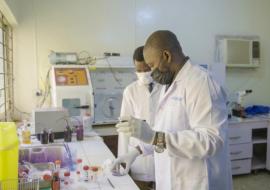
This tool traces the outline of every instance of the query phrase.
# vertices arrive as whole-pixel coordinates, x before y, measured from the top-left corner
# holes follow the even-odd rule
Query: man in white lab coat
[[[155,114],[155,119],[154,126],[151,128],[144,122],[135,118],[130,119],[128,122],[123,122],[118,124],[119,131],[125,131],[131,133],[132,136],[146,142],[153,144],[155,150],[154,154],[155,164],[156,184],[157,190],[232,190],[232,181],[230,161],[228,152],[227,133],[227,120],[226,97],[222,89],[203,69],[198,66],[192,65],[188,57],[185,56],[175,34],[169,31],[155,31],[147,40],[144,49],[144,56],[146,63],[152,68],[152,76],[155,81],[164,85],[160,95],[160,99]],[[140,146],[140,148],[120,157],[115,160],[114,164],[121,162],[126,162],[129,166],[137,156],[141,154],[148,154],[146,146]]]
[[[138,80],[128,85],[124,91],[121,110],[120,117],[127,117],[131,116],[145,121],[150,124],[150,115],[149,109],[150,99],[157,104],[157,100],[156,100],[159,95],[161,85],[155,83],[151,76],[151,68],[144,62],[143,53],[143,46],[137,48],[134,52],[133,59],[135,67]],[[152,154],[146,156],[142,155],[138,156],[134,162],[131,166],[131,174],[134,179],[143,182],[151,182],[155,181],[154,162],[153,155]],[[143,143],[135,138],[131,137],[127,143],[128,135],[122,135],[124,133],[119,134],[118,149],[118,156],[125,154],[129,151],[134,150],[136,146],[138,146]]]

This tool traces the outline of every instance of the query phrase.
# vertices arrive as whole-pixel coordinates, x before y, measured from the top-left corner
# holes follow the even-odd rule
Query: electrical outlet
[[[42,96],[43,94],[41,89],[36,90],[36,94],[35,92],[36,96]]]

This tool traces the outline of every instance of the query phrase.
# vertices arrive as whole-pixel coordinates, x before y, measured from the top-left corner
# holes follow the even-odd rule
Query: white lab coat
[[[228,152],[227,133],[227,113],[225,95],[221,88],[203,69],[198,66],[192,65],[189,60],[184,65],[167,91],[165,91],[165,85],[161,91],[159,103],[155,115],[155,125],[153,130],[165,132],[166,144],[167,147],[163,153],[154,153],[156,177],[156,190],[232,190],[232,185],[231,166]],[[147,147],[141,146],[145,155],[149,150]]]
[[[155,83],[153,89],[151,93],[149,92],[148,85],[143,85],[137,81],[136,81],[127,86],[125,90],[124,90],[122,103],[120,116],[132,116],[138,119],[145,120],[150,124],[152,122],[149,110],[150,98],[152,101],[150,102],[155,102],[155,104],[151,106],[153,110],[153,107],[157,104],[161,87],[161,85]],[[155,181],[154,162],[153,155],[140,155],[131,166],[131,173],[132,177],[136,180],[145,181]],[[129,145],[122,135],[119,135],[118,146],[118,156],[122,155],[133,149],[137,146],[143,144],[139,140],[132,137],[129,138]]]

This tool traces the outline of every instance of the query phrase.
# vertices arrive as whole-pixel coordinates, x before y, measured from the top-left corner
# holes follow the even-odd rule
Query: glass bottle
[[[22,143],[25,144],[31,144],[31,133],[29,129],[30,125],[31,124],[26,124],[26,122],[24,122],[24,124],[22,132]]]
[[[67,125],[65,130],[64,133],[64,141],[67,142],[71,142],[72,140],[72,130],[69,125]]]
[[[54,134],[52,130],[53,129],[49,129],[49,142],[52,143],[54,142]]]
[[[41,132],[40,138],[41,144],[48,144],[49,137],[48,134],[47,129],[43,129],[42,134]]]
[[[77,141],[82,141],[84,138],[84,132],[83,125],[78,125],[76,128],[76,135]]]

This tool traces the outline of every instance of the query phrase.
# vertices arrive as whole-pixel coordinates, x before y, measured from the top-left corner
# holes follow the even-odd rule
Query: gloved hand
[[[130,133],[132,137],[136,138],[146,143],[151,144],[153,140],[155,133],[145,121],[137,119],[133,117],[129,117],[128,121],[121,122],[116,125],[116,126],[118,133],[122,132],[126,133]]]
[[[140,154],[139,150],[136,147],[136,149],[129,152],[128,153],[121,156],[114,160],[112,165],[111,166],[111,171],[114,172],[115,172],[115,168],[117,168],[121,163],[125,163],[126,164],[126,168],[124,169],[123,173],[119,174],[121,175],[125,175],[128,174],[128,173],[130,169],[131,165]],[[118,172],[120,172],[119,170]]]

